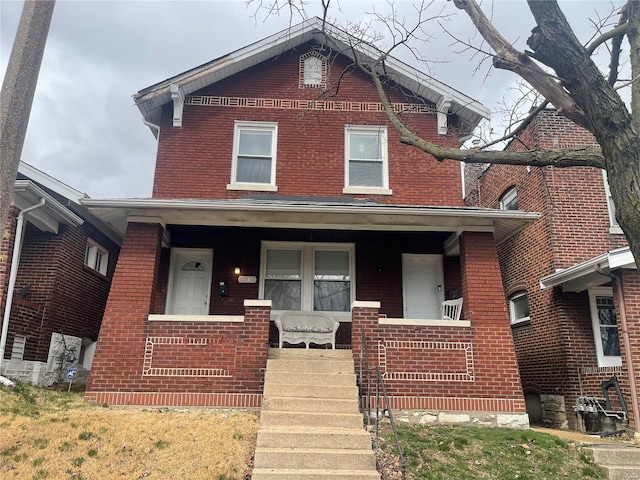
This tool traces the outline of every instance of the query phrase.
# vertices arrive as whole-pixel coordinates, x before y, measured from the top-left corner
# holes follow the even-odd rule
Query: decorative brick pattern
[[[392,340],[386,340],[378,342],[378,362],[384,379],[392,380],[425,381],[473,381],[473,354],[472,343],[458,342],[396,341]],[[431,367],[431,371],[413,371],[407,370],[403,371],[391,370],[392,365],[398,369],[412,367],[404,361],[407,351],[417,351],[419,368]],[[432,371],[438,368],[447,370],[445,371]]]
[[[163,376],[167,377],[176,376],[185,377],[232,377],[231,371],[224,368],[207,368],[202,366],[194,367],[182,367],[170,366],[160,367],[154,366],[154,350],[156,354],[156,362],[158,359],[159,353],[155,345],[166,346],[187,346],[177,350],[172,348],[166,363],[173,365],[185,357],[194,362],[202,363],[206,363],[207,359],[202,357],[209,353],[201,348],[187,348],[190,347],[211,347],[215,342],[211,338],[204,338],[163,337],[147,337],[146,343],[143,369],[142,376]],[[230,363],[234,364],[237,352],[234,347],[233,351],[225,350],[222,353],[226,363]],[[196,350],[193,353],[188,350]],[[214,359],[213,360],[221,360],[220,358]]]
[[[334,101],[307,99],[281,99],[226,97],[206,96],[192,96],[186,96],[185,105],[193,105],[217,107],[259,108],[266,109],[310,110],[356,112],[384,112],[384,106],[378,102]],[[422,104],[398,103],[393,103],[392,107],[395,112],[410,113],[436,113],[436,109]]]
[[[214,408],[218,407],[253,408],[260,408],[262,403],[262,394],[226,393],[213,393],[159,392],[103,391],[105,392],[89,392],[85,394],[85,400],[104,404],[125,406],[184,407],[201,407]]]

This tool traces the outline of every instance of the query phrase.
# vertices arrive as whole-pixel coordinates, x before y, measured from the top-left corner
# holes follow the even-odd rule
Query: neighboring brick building
[[[352,66],[349,35],[332,27],[322,33],[320,20],[314,19],[148,88],[133,97],[159,142],[152,199],[87,200],[82,203],[125,235],[85,398],[113,404],[240,406],[260,406],[268,346],[278,344],[273,320],[285,310],[322,311],[341,322],[336,339],[340,348],[352,348],[358,361],[363,330],[371,364],[380,364],[395,408],[464,412],[487,421],[527,423],[494,239],[500,240],[538,216],[532,213],[470,208],[463,206],[460,164],[440,161],[402,143],[384,112],[372,81]],[[386,64],[388,95],[410,127],[429,140],[455,148],[488,112],[469,97],[391,58]],[[441,301],[463,296],[462,320],[442,320]]]
[[[0,309],[3,313],[3,327],[0,345],[0,373],[8,377],[42,385],[49,385],[64,378],[64,370],[72,365],[77,368],[76,381],[86,381],[93,355],[119,249],[120,236],[88,212],[79,202],[85,195],[25,163],[20,163],[14,190],[14,198],[0,248]],[[12,291],[11,299],[7,295],[8,291]]]
[[[560,168],[493,165],[478,173],[478,167],[467,165],[466,205],[490,208],[517,208],[521,210],[541,212],[541,218],[497,245],[506,299],[510,309],[513,336],[529,414],[533,422],[581,429],[585,419],[589,430],[611,429],[612,425],[586,413],[585,399],[579,402],[579,397],[603,397],[602,383],[616,375],[631,419],[630,428],[637,431],[637,387],[632,390],[631,371],[636,385],[640,385],[640,277],[624,236],[617,224],[603,170],[587,167]],[[561,148],[597,145],[593,136],[553,110],[544,110],[506,150]],[[612,400],[611,410],[623,411],[613,388],[608,393]],[[624,426],[626,422],[617,422],[616,428]]]

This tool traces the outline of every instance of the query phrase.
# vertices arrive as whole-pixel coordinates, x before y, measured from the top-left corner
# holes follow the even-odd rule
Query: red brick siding
[[[561,268],[565,268],[626,244],[623,236],[609,233],[609,220],[602,174],[599,169],[582,167],[566,168],[491,165],[475,183],[465,199],[468,205],[498,208],[501,195],[511,186],[517,186],[519,210],[541,212],[541,218],[498,246],[499,257],[506,298],[521,290],[527,291],[532,323],[513,327],[513,334],[524,391],[565,396],[566,413],[571,427],[576,426],[573,408],[579,395],[601,396],[600,383],[616,373],[616,369],[598,369],[587,293],[562,293],[560,289],[540,290],[539,279]],[[592,135],[555,112],[545,111],[533,121],[520,137],[521,141],[513,141],[507,149],[520,151],[529,148],[561,148],[584,145],[596,145]]]
[[[278,130],[276,183],[280,195],[294,195],[340,197],[344,186],[344,129],[346,124],[365,125],[388,125],[388,119],[383,112],[318,111],[248,108],[185,106],[182,128],[172,128],[172,105],[166,105],[164,111],[159,142],[153,196],[160,198],[238,198],[246,195],[247,191],[228,191],[225,186],[230,182],[234,120],[278,122]],[[415,148],[399,144],[399,134],[389,125],[389,186],[394,192],[393,196],[356,195],[355,197],[368,197],[384,203],[462,206],[459,164],[451,161],[439,162]],[[317,99],[318,93],[315,89],[298,89],[298,59],[305,51],[298,49],[249,69],[194,94],[238,97],[288,99]],[[342,80],[338,91],[326,100],[380,102],[371,81],[352,69]],[[410,128],[431,141],[457,147],[459,143],[451,136],[441,137],[437,135],[436,116],[431,114],[403,114]],[[331,81],[335,81],[348,64],[344,58],[338,57],[332,65]],[[407,102],[406,98],[396,90],[389,90],[391,101]]]
[[[117,259],[118,247],[96,230],[87,222],[77,227],[61,225],[57,234],[41,231],[27,221],[15,287],[16,291],[28,286],[27,299],[21,302],[14,296],[9,332],[9,342],[4,356],[9,356],[13,335],[25,335],[27,339],[24,359],[46,362],[52,333],[56,332],[68,335],[97,339],[99,329],[110,286],[110,281]],[[110,251],[108,276],[101,275],[83,265],[87,235],[93,238]],[[12,247],[15,236],[11,240]],[[31,321],[25,322],[29,316]]]

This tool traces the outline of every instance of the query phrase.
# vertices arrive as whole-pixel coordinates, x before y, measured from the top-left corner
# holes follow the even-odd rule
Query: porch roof
[[[465,231],[493,232],[497,242],[501,242],[539,217],[539,213],[513,210],[502,210],[467,207],[447,207],[390,205],[367,201],[357,202],[305,199],[271,200],[245,198],[230,200],[157,199],[83,199],[82,203],[96,216],[124,235],[128,222],[158,223],[180,225],[313,229],[399,231],[426,231],[453,232],[445,246],[450,253],[457,251],[457,237]]]
[[[579,263],[550,275],[541,278],[539,282],[541,289],[546,289],[558,286],[561,286],[563,292],[580,292],[590,288],[599,286],[610,282],[609,274],[612,270],[619,269],[638,269],[629,247],[624,247],[613,250]]]

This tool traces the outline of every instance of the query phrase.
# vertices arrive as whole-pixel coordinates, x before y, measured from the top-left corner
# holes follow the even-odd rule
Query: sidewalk
[[[579,432],[553,429],[542,427],[531,427],[531,430],[556,436],[565,440],[575,442],[584,445],[633,445],[633,441],[626,441],[613,437],[610,438],[593,435],[584,434]]]

